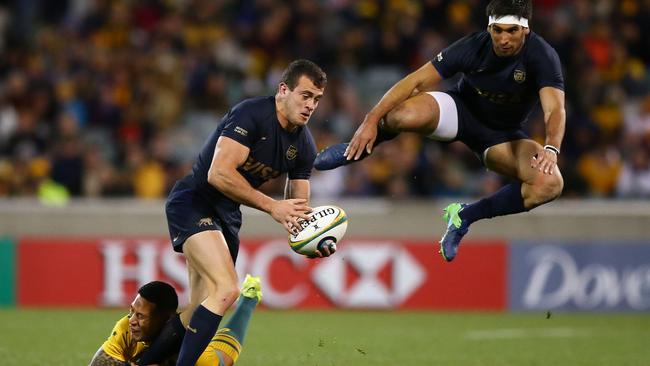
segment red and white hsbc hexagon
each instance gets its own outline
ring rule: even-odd
[[[248,267],[248,271],[263,276],[264,304],[270,307],[286,308],[307,305],[330,305],[352,308],[376,308],[397,307],[426,281],[426,269],[403,247],[397,242],[378,241],[374,242],[349,242],[333,256],[326,259],[310,260],[286,250],[282,240],[262,244],[247,252],[247,256],[252,254],[252,262],[247,258],[239,262],[239,269]],[[322,303],[319,297],[323,297],[327,302]]]

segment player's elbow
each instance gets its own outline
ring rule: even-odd
[[[561,123],[563,126],[566,122],[566,111],[564,107],[562,106],[558,106],[544,113],[544,119],[547,123],[550,121],[557,121]]]
[[[218,167],[211,167],[208,172],[207,179],[208,183],[219,190],[223,190],[227,186],[228,180],[229,175],[226,169]]]
[[[411,121],[417,118],[417,112],[407,106],[406,103],[402,102],[390,111],[387,115],[385,119],[386,123],[389,128],[399,131],[407,121]]]

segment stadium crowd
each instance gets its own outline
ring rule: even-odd
[[[20,0],[0,7],[0,197],[35,196],[58,190],[75,197],[120,197],[163,198],[174,181],[186,174],[203,141],[230,107],[247,96],[272,95],[282,70],[292,59],[307,58],[317,63],[328,73],[329,85],[310,126],[320,148],[349,139],[367,111],[395,81],[422,64],[459,37],[486,28],[485,1],[477,0],[141,0],[137,1],[83,0]],[[567,103],[567,130],[559,161],[565,180],[564,197],[605,197],[650,198],[650,14],[650,0],[535,0],[531,29],[546,39],[558,52],[564,66]],[[406,134],[376,150],[373,157],[350,167],[312,174],[313,197],[378,196],[397,198],[486,195],[502,185],[499,177],[486,171],[468,149],[458,143],[444,144]],[[532,115],[527,126],[532,137],[543,143],[544,125],[540,111]],[[263,188],[271,194],[281,194],[283,182]]]

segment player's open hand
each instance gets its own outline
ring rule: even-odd
[[[548,174],[550,175],[554,174],[555,168],[557,164],[557,154],[551,150],[545,149],[541,149],[537,154],[532,157],[531,162],[531,168],[536,169],[544,174]]]
[[[368,154],[370,154],[377,136],[379,120],[372,116],[366,115],[365,119],[357,129],[344,154],[347,158],[347,160],[352,160],[350,159],[359,160],[360,159],[364,151]]]
[[[301,228],[299,221],[300,219],[307,220],[310,218],[308,214],[312,212],[312,208],[307,205],[307,199],[288,199],[276,201],[273,205],[270,213],[274,220],[283,225],[289,234],[295,234],[299,232]]]

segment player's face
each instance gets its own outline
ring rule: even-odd
[[[529,33],[529,28],[525,28],[519,25],[505,24],[494,23],[488,27],[488,32],[490,33],[493,45],[493,48],[497,56],[504,57],[508,57],[516,55],[522,48],[524,44],[526,35]]]
[[[317,107],[325,89],[316,87],[312,81],[307,77],[303,75],[298,79],[298,83],[293,90],[289,89],[288,85],[281,83],[279,87],[279,93],[282,100],[283,107],[280,113],[287,120],[289,127],[294,126],[302,126],[307,124],[310,117]]]
[[[157,335],[165,321],[161,315],[154,311],[156,305],[143,298],[138,294],[131,305],[129,315],[129,330],[131,333],[134,340],[139,341],[150,341]]]

